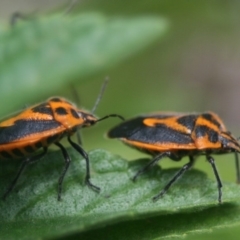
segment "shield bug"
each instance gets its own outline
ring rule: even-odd
[[[240,152],[240,146],[236,138],[234,138],[226,128],[221,119],[214,112],[208,112],[204,113],[185,114],[181,113],[155,113],[136,117],[126,121],[113,128],[108,133],[109,138],[118,138],[128,145],[149,154],[153,156],[153,159],[143,168],[139,170],[133,178],[135,181],[139,175],[143,173],[156,163],[166,157],[170,158],[171,160],[178,161],[187,155],[189,158],[189,162],[182,167],[165,186],[160,193],[153,197],[153,201],[162,197],[172,185],[175,182],[188,170],[193,166],[196,157],[200,155],[205,155],[207,160],[211,165],[217,182],[218,190],[218,201],[221,202],[222,196],[222,183],[215,164],[212,154],[223,154],[231,152],[235,152],[235,156],[237,175],[237,182],[240,183],[240,173],[237,153]]]
[[[8,160],[16,158],[24,159],[15,177],[3,196],[4,200],[11,191],[12,191],[23,171],[27,165],[37,161],[47,153],[48,147],[52,144],[54,144],[60,148],[65,161],[65,165],[58,181],[58,200],[61,200],[62,184],[71,160],[66,149],[60,142],[63,137],[67,137],[69,144],[86,160],[86,173],[85,180],[86,184],[94,190],[98,191],[101,189],[90,182],[90,171],[88,154],[84,150],[81,145],[72,141],[71,137],[79,128],[90,127],[98,122],[110,117],[118,117],[124,119],[119,115],[115,114],[111,114],[99,119],[91,113],[78,108],[73,104],[65,99],[60,97],[53,97],[44,102],[32,106],[5,120],[0,123],[0,159],[4,159]],[[94,111],[101,97],[106,84],[106,81],[95,104]],[[42,149],[41,153],[36,151]]]

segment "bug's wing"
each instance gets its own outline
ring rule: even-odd
[[[109,138],[126,138],[129,140],[138,141],[148,143],[160,143],[158,144],[165,143],[169,142],[174,143],[187,143],[191,142],[191,136],[187,133],[174,128],[168,124],[167,117],[161,122],[157,119],[142,117],[138,117],[122,123],[112,129],[108,133]]]
[[[109,138],[119,138],[125,142],[136,147],[157,150],[184,149],[194,149],[194,143],[192,139],[190,134],[191,130],[189,130],[191,123],[189,119],[185,124],[176,122],[176,119],[180,118],[175,116],[154,117],[150,116],[150,117],[143,116],[134,118],[120,124],[112,129],[108,133]]]
[[[54,120],[53,113],[51,109],[47,103],[42,103],[29,108],[6,120],[0,123],[0,144],[4,144],[8,143],[30,140],[34,138],[38,138],[40,139],[45,137],[51,134],[54,134],[62,130],[62,125],[58,122]]]
[[[47,136],[51,133],[59,132],[61,128],[61,124],[57,122],[54,120],[40,120],[20,119],[15,121],[13,125],[5,127],[4,126],[0,126],[0,144],[4,144],[14,142],[16,141],[27,140],[29,139],[29,141],[33,138],[39,138],[39,139],[43,138]]]

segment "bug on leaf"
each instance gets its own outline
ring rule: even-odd
[[[170,158],[171,160],[178,161],[187,155],[189,158],[189,162],[182,167],[165,186],[160,193],[153,197],[153,201],[162,197],[172,185],[175,182],[188,170],[192,167],[197,156],[201,155],[205,155],[207,160],[211,165],[217,182],[218,190],[218,201],[221,202],[222,198],[222,183],[215,164],[212,154],[225,154],[231,152],[235,152],[235,157],[237,176],[237,182],[240,183],[240,172],[237,152],[240,152],[240,147],[239,143],[226,128],[221,119],[214,112],[208,112],[204,113],[187,114],[179,113],[155,113],[136,117],[119,124],[108,132],[108,136],[111,138],[118,138],[128,145],[142,151],[152,155],[153,159],[143,168],[139,170],[133,178],[135,181],[139,175],[143,173],[156,163],[166,157]]]
[[[116,117],[123,119],[119,114],[111,114],[99,119],[89,112],[79,109],[73,104],[65,99],[60,97],[53,97],[44,102],[31,106],[12,117],[0,122],[0,159],[6,159],[8,160],[16,158],[24,159],[14,179],[4,194],[3,197],[4,200],[13,189],[26,166],[31,163],[36,162],[46,154],[50,145],[54,144],[60,148],[65,161],[65,165],[58,181],[58,200],[61,200],[62,187],[63,181],[71,160],[66,149],[60,142],[63,137],[67,137],[69,144],[86,160],[86,173],[85,180],[86,184],[94,190],[98,191],[101,189],[90,182],[90,171],[88,155],[81,145],[72,141],[71,137],[79,128],[90,127],[98,122],[111,117]],[[106,82],[95,104],[94,111],[100,99],[106,84]],[[36,151],[42,149],[41,153]]]

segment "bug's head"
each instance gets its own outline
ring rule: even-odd
[[[239,136],[238,138],[233,137],[230,132],[224,132],[220,137],[219,135],[220,140],[225,148],[232,149],[230,150],[238,152],[240,153],[240,147],[239,138],[240,140]]]
[[[240,142],[240,137],[237,137],[236,140],[238,148],[238,151],[236,148],[237,152],[239,152],[240,154],[240,144],[239,140]]]
[[[83,127],[88,127],[94,125],[98,120],[94,115],[88,112],[80,111],[81,110],[77,111],[79,118],[83,120]]]
[[[98,119],[92,114],[86,112],[80,111],[78,111],[79,117],[83,119],[84,123],[83,122],[83,127],[88,127],[93,125],[98,122],[106,119],[112,117],[117,117],[121,119],[122,120],[123,120],[125,119],[121,116],[117,114],[113,114],[107,115],[99,119]]]

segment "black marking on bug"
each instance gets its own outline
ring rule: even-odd
[[[210,130],[211,129],[206,126],[202,125],[197,125],[194,130],[197,138],[204,137],[207,133],[208,135],[208,133]]]
[[[56,141],[57,139],[58,141],[59,136],[60,135],[57,134],[53,135],[47,138],[47,143],[50,144]]]
[[[219,140],[218,137],[219,136],[217,132],[208,127],[203,125],[198,125],[200,126],[196,126],[195,131],[195,133],[197,138],[204,137],[206,135],[207,135],[210,142],[215,143]]]
[[[79,119],[80,118],[78,114],[75,110],[71,108],[70,110],[73,117],[77,119]]]
[[[228,145],[229,143],[233,143],[234,142],[234,145],[237,146],[239,145],[238,142],[232,141],[232,139],[229,139],[225,137],[220,135],[221,136],[218,136],[220,143],[221,141],[222,146],[224,149],[227,148],[229,149]]]
[[[188,134],[182,133],[178,131],[168,127],[167,125],[163,124],[157,124],[153,127],[149,127],[144,124],[143,120],[147,118],[142,117],[138,117],[125,122],[124,122],[109,131],[108,136],[111,138],[126,138],[127,140],[140,142],[152,144],[161,144],[161,143],[165,144],[169,142],[173,143],[182,144],[186,144],[193,143],[193,140],[192,140],[190,135]]]
[[[37,149],[43,147],[42,143],[40,141],[36,143],[35,142],[35,146]]]
[[[216,120],[213,116],[212,114],[208,113],[203,113],[201,116],[205,119],[209,121],[213,124],[219,128],[220,128],[221,125],[220,125],[218,121],[216,121]]]
[[[12,153],[17,156],[20,157],[26,156],[25,155],[23,152],[22,153],[20,149],[16,148],[12,150]]]
[[[44,104],[40,104],[33,108],[32,107],[32,111],[38,113],[47,114],[52,116],[53,114],[53,113],[50,107],[47,103],[42,103]]]
[[[29,145],[25,147],[24,146],[24,150],[29,153],[32,153],[36,151],[31,145]]]
[[[62,102],[63,101],[59,98],[55,97],[56,98],[52,98],[48,101],[58,102]]]
[[[208,138],[210,142],[214,143],[218,142],[219,138],[217,137],[219,136],[217,132],[213,130],[210,130],[208,134]]]
[[[53,129],[55,129],[61,126],[61,124],[53,120],[26,120],[20,119],[22,120],[16,120],[12,126],[4,127],[0,127],[0,144],[3,144],[12,142],[31,135],[35,133],[39,133]]]
[[[9,159],[13,158],[11,154],[10,154],[6,151],[1,151],[0,154],[5,158],[11,158]]]
[[[55,109],[55,112],[59,115],[67,115],[68,113],[66,109],[62,107],[59,107]]]
[[[146,128],[143,130],[139,131],[136,135],[136,140],[138,139],[141,141],[143,141],[142,139],[144,138],[144,142],[157,143],[165,143],[167,142],[181,144],[188,144],[193,142],[190,136],[190,135],[183,133],[168,127],[167,125],[163,124],[158,124],[153,128]],[[143,136],[145,135],[146,137]]]
[[[197,117],[196,115],[186,115],[188,116],[183,116],[177,119],[177,122],[182,125],[186,127],[187,128],[192,131],[194,128]]]

